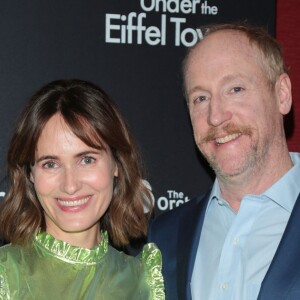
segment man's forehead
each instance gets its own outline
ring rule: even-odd
[[[225,58],[233,54],[236,55],[256,57],[261,54],[260,52],[255,44],[250,42],[250,41],[246,34],[237,30],[226,29],[211,33],[196,45],[188,54],[185,61],[185,66],[184,73],[188,70],[190,65],[197,61],[201,60],[206,62],[207,58],[211,60],[215,58]]]
[[[251,45],[249,39],[246,35],[246,34],[240,31],[236,30],[229,29],[225,29],[219,31],[213,32],[208,35],[202,40],[190,51],[190,55],[200,50],[208,48],[220,48],[226,50],[226,48],[232,47],[236,47],[240,48],[241,44],[241,43],[246,46],[250,46]],[[224,53],[225,55],[225,50]]]

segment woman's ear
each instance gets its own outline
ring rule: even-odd
[[[117,164],[115,164],[115,168],[114,175],[116,177],[118,177],[118,168]]]
[[[34,183],[34,178],[32,174],[32,170],[30,173],[30,178],[29,178],[32,183]]]
[[[279,110],[282,115],[285,115],[289,113],[291,109],[292,105],[292,99],[291,82],[289,77],[288,74],[284,73],[279,76],[279,77],[276,83],[276,92],[278,99],[279,103]]]

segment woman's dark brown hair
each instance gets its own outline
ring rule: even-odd
[[[7,159],[9,182],[10,188],[0,207],[0,235],[7,241],[19,244],[26,244],[38,230],[45,231],[45,222],[43,210],[37,198],[33,184],[30,180],[31,167],[34,163],[37,143],[43,129],[48,120],[54,115],[59,113],[76,136],[89,146],[94,148],[110,150],[118,168],[118,177],[115,178],[113,196],[110,206],[100,221],[100,230],[107,230],[113,245],[120,246],[127,244],[129,240],[145,236],[147,228],[147,219],[144,213],[144,205],[150,202],[149,192],[142,182],[140,160],[126,124],[115,105],[105,92],[94,84],[80,80],[58,80],[50,83],[42,88],[32,97],[23,111],[18,121],[9,146]]]

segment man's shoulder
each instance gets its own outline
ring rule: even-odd
[[[158,216],[150,222],[149,226],[148,237],[148,242],[153,242],[157,244],[158,248],[162,251],[163,255],[167,254],[177,256],[176,252],[178,239],[182,238],[185,234],[189,235],[191,231],[186,232],[186,228],[193,228],[197,227],[198,222],[201,215],[206,208],[206,203],[208,202],[210,191],[192,199],[188,202],[170,211],[164,213]]]
[[[178,221],[183,217],[189,215],[191,211],[192,211],[209,196],[210,192],[211,191],[209,191],[205,193],[200,195],[193,198],[189,201],[169,211],[163,213],[154,218],[151,222],[151,226],[167,226],[171,224],[174,226],[174,222]]]

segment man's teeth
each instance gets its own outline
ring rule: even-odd
[[[229,135],[221,138],[216,138],[217,145],[218,144],[223,144],[230,141],[235,139],[240,136],[240,133],[236,133],[236,134]]]
[[[61,204],[59,205],[66,206],[79,206],[85,204],[90,198],[91,197],[87,197],[79,200],[69,201],[65,201],[58,199],[58,202]]]

